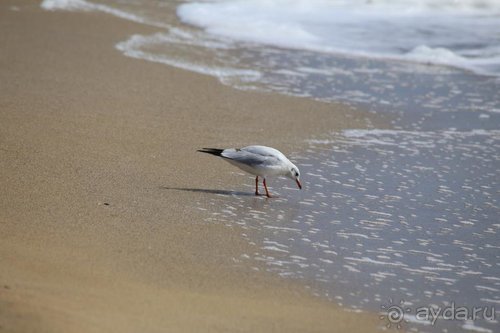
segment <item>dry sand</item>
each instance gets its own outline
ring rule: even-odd
[[[341,106],[270,94],[243,92],[222,85],[212,78],[122,56],[113,46],[133,33],[155,31],[150,28],[97,13],[43,12],[37,2],[2,1],[0,5],[0,240],[0,332],[122,332],[245,331],[258,332],[279,331],[372,332],[380,323],[376,314],[351,314],[326,301],[312,296],[298,283],[280,279],[270,274],[234,266],[231,258],[252,251],[251,245],[240,239],[238,229],[204,222],[204,214],[193,208],[195,202],[207,202],[213,193],[176,190],[170,188],[242,190],[241,179],[230,175],[231,166],[195,153],[202,146],[234,146],[253,143],[264,143],[282,148],[286,152],[301,149],[302,140],[336,129],[365,125],[366,115]]]

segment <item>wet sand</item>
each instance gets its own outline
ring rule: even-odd
[[[230,190],[249,191],[242,183],[246,180],[232,173],[232,167],[201,156],[194,151],[203,146],[234,146],[257,143],[276,146],[287,152],[301,150],[304,140],[334,130],[365,127],[367,115],[338,105],[318,103],[304,99],[238,91],[221,85],[215,79],[122,56],[113,46],[133,33],[155,30],[98,13],[43,12],[36,1],[1,3],[0,102],[0,294],[0,332],[44,332],[285,331],[371,332],[381,323],[376,314],[349,313],[322,299],[311,296],[300,284],[280,279],[270,274],[234,266],[231,258],[252,250],[248,243],[240,238],[238,230],[204,222],[203,213],[195,209],[195,203],[209,200],[213,192]]]

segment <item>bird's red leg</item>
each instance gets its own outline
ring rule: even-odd
[[[263,180],[263,184],[266,192],[266,196],[269,198],[271,198],[271,195],[269,193],[266,182],[266,181],[265,177]]]
[[[258,178],[260,177],[256,176],[255,183],[255,195],[259,196],[257,195],[259,195],[258,188]]]

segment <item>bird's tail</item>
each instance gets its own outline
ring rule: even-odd
[[[225,149],[209,148],[204,148],[200,150],[196,150],[199,152],[210,154],[217,156],[221,156],[221,155],[224,150]]]

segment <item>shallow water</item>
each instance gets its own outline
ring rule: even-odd
[[[260,252],[243,254],[238,260],[243,266],[259,260],[265,262],[269,270],[284,277],[303,280],[315,293],[353,310],[368,309],[384,313],[391,303],[408,310],[400,324],[414,331],[463,331],[492,332],[498,330],[499,321],[477,317],[475,321],[438,319],[415,317],[419,309],[432,307],[444,309],[451,304],[471,310],[481,307],[499,316],[500,302],[499,174],[500,160],[500,83],[496,78],[476,75],[450,68],[363,59],[353,59],[304,51],[287,52],[266,48],[245,49],[239,53],[240,64],[259,64],[260,75],[257,83],[251,80],[225,81],[244,88],[252,86],[325,100],[339,100],[390,117],[392,129],[354,129],[322,135],[309,141],[309,149],[293,157],[301,169],[306,188],[301,194],[287,181],[273,181],[282,198],[274,200],[234,196],[214,199],[212,211],[216,214],[207,220],[240,225],[249,241],[260,247]],[[387,317],[380,322],[387,323]]]
[[[315,292],[350,308],[379,310],[389,299],[405,301],[405,308],[434,304],[443,307],[452,302],[462,306],[498,307],[500,300],[500,266],[498,175],[500,131],[447,131],[423,132],[384,130],[350,130],[332,136],[331,141],[311,141],[311,148],[302,155],[294,158],[301,166],[306,189],[301,193],[292,188],[293,184],[284,180],[274,183],[282,198],[267,200],[242,196],[214,198],[215,215],[207,220],[240,225],[249,242],[255,242],[261,251],[242,255],[239,259],[243,265],[252,265],[252,261],[265,261],[268,270],[284,277],[302,279]],[[451,328],[455,331],[465,323],[438,322],[434,329]],[[478,319],[476,326],[493,329],[494,323]]]

